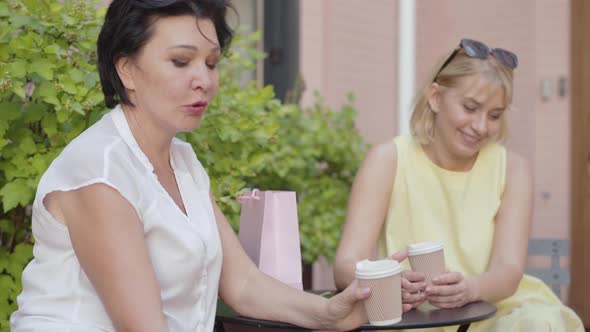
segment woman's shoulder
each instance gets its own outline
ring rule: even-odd
[[[411,135],[400,135],[393,138],[376,144],[368,151],[366,159],[377,163],[384,163],[391,167],[396,167],[400,160],[406,158],[405,156],[408,152],[413,151],[419,146],[418,144]]]
[[[379,164],[384,164],[395,165],[397,159],[398,149],[396,143],[397,138],[395,138],[375,144],[369,149],[365,158],[366,162],[369,162]]]
[[[56,190],[70,190],[94,183],[104,182],[119,186],[116,182],[128,182],[138,178],[136,175],[140,162],[133,160],[132,155],[123,140],[106,116],[88,128],[70,142],[52,162],[40,180],[38,191],[42,194]]]
[[[496,181],[498,184],[498,191],[503,193],[510,184],[518,183],[523,180],[528,182],[532,181],[532,173],[530,165],[527,159],[519,153],[502,145],[496,143],[486,149],[486,162],[481,164],[485,173],[486,178],[492,181]]]
[[[420,143],[410,134],[402,134],[383,142],[377,144],[372,147],[367,154],[366,162],[367,161],[374,164],[378,163],[386,166],[389,170],[393,170],[395,174],[400,167],[405,170],[405,164],[421,161],[416,157],[420,155],[421,147]]]
[[[84,131],[70,142],[62,151],[54,161],[55,167],[62,167],[67,169],[78,168],[82,168],[87,170],[96,169],[103,170],[109,162],[115,162],[123,156],[129,155],[118,150],[124,149],[124,142],[106,115],[104,117]],[[118,155],[118,158],[114,157]]]
[[[531,175],[531,167],[529,161],[523,156],[515,151],[509,149],[505,149],[506,159],[506,170],[508,177],[512,176],[516,176]]]
[[[504,165],[507,173],[518,171],[523,171],[527,170],[530,166],[528,160],[521,154],[499,143],[491,143],[486,146],[484,151],[487,158],[498,160]]]
[[[389,188],[393,185],[397,171],[397,149],[394,139],[390,139],[390,140],[378,143],[374,145],[369,149],[361,166],[357,174],[357,181],[369,182],[380,186],[382,185]],[[379,180],[376,182],[373,180]]]

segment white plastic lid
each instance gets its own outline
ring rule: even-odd
[[[430,253],[439,250],[443,249],[443,245],[441,241],[425,241],[427,242],[422,242],[408,245],[408,255],[411,256]]]
[[[371,261],[369,260],[365,260],[357,262],[355,274],[357,278],[364,279],[376,279],[390,276],[401,272],[401,268],[400,264],[396,261],[391,259],[384,259],[382,260]]]

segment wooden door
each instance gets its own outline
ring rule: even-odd
[[[572,204],[571,237],[572,241],[571,260],[571,272],[570,305],[582,318],[586,327],[590,327],[590,170],[590,0],[571,0],[571,37],[572,113],[571,131],[572,161],[571,183],[572,187]]]

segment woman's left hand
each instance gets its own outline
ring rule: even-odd
[[[458,272],[452,272],[448,273],[442,274],[432,279],[432,285],[426,288],[426,295],[428,300],[431,304],[440,308],[454,308],[461,307],[468,303],[473,302],[475,299],[472,280],[469,276],[465,276]]]
[[[360,287],[357,280],[356,280],[340,293],[332,297],[327,301],[326,310],[327,317],[322,321],[326,324],[325,329],[344,331],[352,330],[367,322],[368,318],[365,311],[363,301],[370,296],[370,289]]]

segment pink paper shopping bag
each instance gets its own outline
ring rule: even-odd
[[[294,288],[302,289],[302,270],[296,199],[296,193],[287,191],[260,191],[255,189],[238,198],[241,205],[240,225],[238,237],[247,254],[262,272]]]

